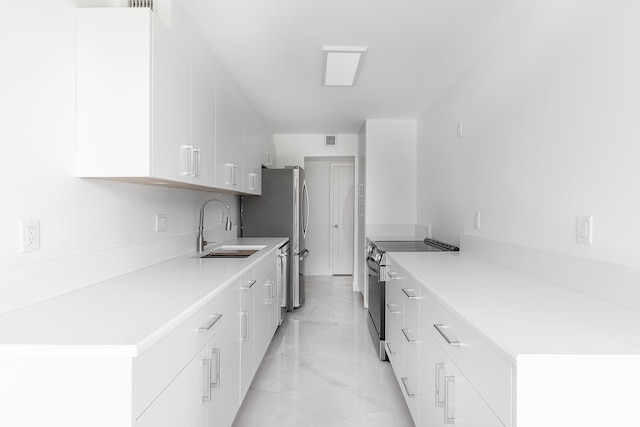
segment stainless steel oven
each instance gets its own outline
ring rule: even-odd
[[[418,241],[384,240],[378,241],[371,241],[368,245],[366,251],[368,275],[368,326],[374,345],[379,356],[380,360],[387,360],[385,348],[385,285],[384,274],[381,274],[385,266],[385,253],[388,252],[459,251],[457,247],[431,239],[426,239]]]

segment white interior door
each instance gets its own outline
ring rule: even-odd
[[[354,218],[354,168],[353,164],[331,164],[331,231],[332,275],[353,275],[353,270]]]

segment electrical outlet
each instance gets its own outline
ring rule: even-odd
[[[593,216],[585,215],[578,215],[576,218],[576,243],[580,244],[589,245],[593,245],[593,240],[592,236],[593,232]]]
[[[35,219],[25,219],[20,221],[20,253],[35,251],[40,249],[40,227],[39,220]]]
[[[166,232],[168,227],[167,214],[156,214],[156,232]]]
[[[473,228],[477,230],[480,230],[480,212],[476,211],[473,215]]]

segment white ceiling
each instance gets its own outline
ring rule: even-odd
[[[415,118],[431,103],[484,51],[533,0],[173,0],[173,4],[183,9],[220,61],[275,133],[358,133],[365,119],[398,118]],[[322,87],[322,46],[366,46],[368,49],[356,87]]]

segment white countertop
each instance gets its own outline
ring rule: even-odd
[[[200,259],[195,252],[100,283],[0,316],[0,355],[26,355],[37,349],[41,357],[44,352],[54,354],[95,355],[121,357],[135,357],[155,343],[186,318],[219,294],[245,271],[285,242],[287,238],[238,238],[216,244],[266,244],[266,248],[247,258],[241,259]]]
[[[488,262],[463,252],[415,252],[411,253],[387,253],[387,255],[432,292],[439,300],[514,362],[524,356],[541,355],[640,355],[640,313],[636,311]]]

